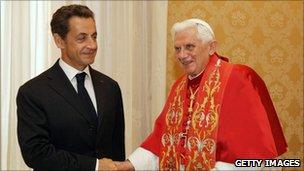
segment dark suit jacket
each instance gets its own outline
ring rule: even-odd
[[[99,125],[96,127],[89,119],[85,113],[85,110],[74,88],[57,61],[52,67],[40,75],[32,79],[20,87],[17,97],[18,133],[18,138],[23,158],[28,166],[38,170],[94,170],[96,165],[96,158],[101,158],[105,157],[121,161],[125,159],[124,132],[124,116],[121,93],[118,83],[105,75],[95,70],[90,67],[90,72],[96,97]]]

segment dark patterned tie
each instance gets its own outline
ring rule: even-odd
[[[77,84],[77,86],[78,94],[86,110],[87,115],[88,115],[91,120],[95,125],[95,127],[98,123],[97,114],[95,110],[94,106],[90,97],[85,87],[84,86],[84,82],[86,74],[85,72],[81,72],[83,73],[76,74]]]

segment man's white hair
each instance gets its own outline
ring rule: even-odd
[[[181,22],[178,22],[173,25],[171,30],[171,34],[173,38],[173,42],[175,40],[175,36],[176,32],[178,32],[186,29],[190,27],[194,27],[197,28],[198,34],[198,38],[203,41],[208,42],[215,39],[214,33],[212,29],[208,23],[200,19],[192,18],[194,19],[188,19]]]

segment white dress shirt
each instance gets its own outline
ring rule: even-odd
[[[87,91],[94,106],[96,112],[97,110],[97,106],[95,94],[94,90],[91,76],[89,71],[89,67],[88,66],[82,71],[80,71],[71,66],[65,62],[61,59],[59,61],[60,68],[61,67],[66,75],[73,86],[76,92],[78,92],[77,87],[77,83],[76,74],[80,73],[85,72],[86,74],[84,82],[84,85]]]
[[[61,59],[59,61],[60,68],[61,67],[66,75],[73,86],[76,92],[78,92],[77,87],[77,83],[76,74],[80,73],[85,72],[86,74],[84,82],[84,85],[87,91],[94,106],[96,113],[97,111],[97,107],[96,98],[93,85],[91,76],[89,70],[89,66],[88,66],[82,71],[78,70],[71,66]],[[96,159],[96,165],[95,170],[98,170],[98,159]]]

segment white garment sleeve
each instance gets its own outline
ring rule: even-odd
[[[159,157],[154,154],[151,152],[143,148],[139,147],[128,157],[128,159],[132,164],[135,170],[159,170]],[[225,170],[230,170],[228,171],[235,170],[273,170],[277,170],[275,171],[282,170],[282,168],[280,167],[263,167],[265,166],[252,168],[244,167],[237,167],[232,163],[228,163],[220,161],[217,161],[214,168],[213,167],[212,171]]]
[[[128,157],[128,159],[132,164],[135,170],[158,170],[159,168],[159,157],[151,152],[143,148],[139,147]]]
[[[159,168],[159,157],[154,154],[151,152],[143,148],[139,147],[128,157],[128,159],[132,164],[135,170],[158,170]],[[235,164],[223,162],[219,161],[220,162],[216,162],[215,166],[216,167],[212,169],[212,171],[223,170],[242,170],[245,168],[238,168],[233,165]]]
[[[211,170],[214,171],[225,170],[229,171],[234,170],[241,170],[241,171],[245,170],[262,171],[280,171],[283,169],[280,167],[265,167],[263,164],[262,167],[251,167],[253,168],[245,167],[237,167],[233,164],[232,163],[228,163],[220,161],[217,161],[214,168]]]
[[[243,170],[244,168],[241,169],[235,166],[234,164],[230,163],[223,162],[219,161],[218,160],[215,164],[215,166],[212,170],[212,171],[223,170]]]

